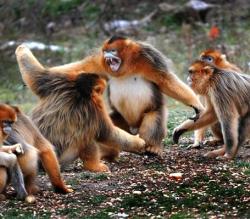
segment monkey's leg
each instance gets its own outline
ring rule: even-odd
[[[224,144],[223,147],[219,149],[214,150],[206,153],[206,154],[203,155],[206,157],[212,158],[216,158],[216,157],[225,155],[226,147]]]
[[[216,123],[211,125],[211,129],[214,139],[205,141],[204,144],[211,146],[214,146],[223,144],[223,137],[221,127],[219,122]]]
[[[12,181],[13,186],[17,193],[17,198],[22,200],[26,198],[28,194],[25,188],[24,179],[22,172],[17,162],[16,165],[14,167],[10,168],[9,169],[10,174],[11,178],[11,183]]]
[[[98,143],[100,150],[101,155],[101,159],[103,159],[109,162],[114,162],[118,160],[120,152],[120,148],[116,145],[113,147],[111,147],[107,145],[100,143]]]
[[[223,135],[224,142],[225,146],[226,153],[224,155],[225,158],[228,159],[233,159],[235,156],[237,152],[239,144],[239,128],[240,130],[239,123],[239,118],[236,113],[234,114],[225,116],[222,118],[221,119],[221,124]]]
[[[141,125],[139,129],[139,136],[146,141],[146,151],[150,153],[156,154],[160,156],[162,155],[163,150],[162,145],[162,141],[166,135],[166,130],[167,118],[163,109],[158,110],[160,111],[155,111],[144,114],[144,116]]]
[[[83,161],[84,165],[84,169],[95,172],[108,172],[109,170],[108,166],[101,162],[101,155],[98,144],[97,143],[93,141],[86,146],[81,149],[79,155],[80,159]]]
[[[61,176],[59,164],[55,153],[53,149],[53,147],[46,139],[41,136],[37,137],[36,142],[34,146],[39,150],[39,156],[41,160],[43,166],[50,179],[51,182],[54,188],[55,192],[62,193],[67,193],[72,192],[72,189],[67,188],[67,187],[63,181]]]
[[[35,179],[37,175],[38,155],[37,150],[32,146],[26,143],[22,142],[22,148],[23,146],[25,153],[22,155],[20,155],[16,158],[18,159],[18,163],[22,171],[24,177],[25,187],[29,195],[30,194],[34,194],[39,190],[37,185],[36,187],[36,184]]]
[[[194,132],[194,144],[190,146],[193,147],[199,147],[202,143],[205,137],[206,128],[202,128],[197,130]],[[206,98],[205,98],[202,96],[198,95],[199,99],[204,106],[205,104],[206,108],[208,104]]]
[[[7,178],[8,180],[7,169],[4,167],[0,167],[0,201],[3,200],[5,200],[5,195],[1,194],[4,192],[7,185]]]
[[[206,128],[203,128],[199,129],[194,132],[194,144],[192,145],[189,146],[193,148],[199,147],[202,143],[205,137]]]
[[[111,115],[109,115],[114,125],[128,132],[130,132],[130,128],[128,124],[125,120],[117,111],[114,111],[109,114]]]
[[[246,116],[241,117],[239,124],[238,135],[238,147],[236,148],[235,149],[232,153],[233,153],[233,157],[235,157],[239,148],[245,141],[250,135],[250,113],[248,112]]]
[[[210,140],[205,140],[204,142],[206,128],[202,128],[195,131],[195,140],[194,145],[191,146],[194,147],[199,146],[202,142],[203,140],[205,145],[214,146],[218,145],[223,143],[223,137],[220,124],[219,122],[216,123],[211,125],[211,129],[214,139]]]
[[[190,131],[198,129],[209,126],[210,125],[217,121],[217,117],[214,111],[215,110],[208,110],[201,114],[200,118],[195,121],[193,120],[187,120],[185,121],[180,125],[176,128],[174,130],[173,135],[173,139],[174,143],[178,143],[179,137],[184,133],[188,131]]]

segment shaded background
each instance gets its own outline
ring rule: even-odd
[[[0,57],[1,61],[0,70],[0,100],[24,105],[25,110],[29,108],[36,99],[31,95],[23,85],[17,66],[14,53],[16,47],[22,42],[26,42],[41,62],[47,66],[51,66],[78,60],[84,57],[97,47],[101,46],[103,40],[114,34],[124,35],[140,40],[145,40],[159,49],[169,58],[173,61],[176,74],[185,80],[186,69],[191,61],[196,58],[201,51],[206,48],[219,48],[228,56],[229,60],[241,67],[245,72],[249,72],[250,58],[249,46],[250,36],[250,0],[240,0],[217,1],[209,0],[204,1],[170,0],[147,0],[142,1],[136,0],[125,1],[107,0],[84,1],[78,0],[21,0],[17,1],[11,0],[0,0]]]

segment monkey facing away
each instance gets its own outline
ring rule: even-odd
[[[242,73],[242,70],[238,67],[227,60],[226,55],[221,53],[220,51],[212,49],[207,49],[202,52],[199,57],[200,60],[214,65],[215,66],[219,68],[227,71],[231,71],[237,73]],[[223,136],[221,130],[220,123],[218,122],[212,125],[211,126],[211,130],[215,139],[211,142],[209,143],[212,144],[217,144],[222,142],[223,140]],[[193,146],[194,147],[199,146],[202,142],[204,139],[206,128],[202,128],[204,129],[197,130],[195,133],[195,142]],[[201,99],[204,103],[204,104],[206,108],[207,104],[205,100]]]
[[[211,157],[223,156],[224,158],[233,159],[236,155],[238,150],[250,133],[250,76],[221,69],[220,69],[213,65],[203,61],[195,61],[190,67],[188,80],[191,87],[196,93],[205,97],[206,98],[207,108],[196,121],[188,120],[184,122],[174,130],[173,138],[175,142],[178,142],[180,135],[187,131],[189,131],[209,126],[219,121],[222,129],[224,145],[221,149],[211,151],[206,154],[206,156]]]
[[[23,149],[21,144],[14,144],[16,145],[6,146],[7,145],[0,146],[0,194],[2,199],[6,198],[2,193],[6,188],[9,181],[11,182],[13,186],[17,193],[17,199],[26,199],[27,202],[31,203],[35,201],[34,196],[28,196],[25,186],[22,171],[18,163],[17,156],[26,156],[28,155],[23,155],[24,153]],[[17,121],[17,108],[13,107],[6,104],[0,104],[0,143],[3,144],[3,142],[8,136],[11,133],[13,124]]]
[[[192,90],[175,75],[169,72],[166,59],[162,53],[148,44],[131,40],[123,37],[113,37],[102,44],[102,49],[99,53],[88,57],[81,61],[61,66],[50,68],[51,71],[59,71],[64,72],[69,75],[76,75],[80,72],[93,72],[110,76],[109,85],[109,99],[113,112],[110,116],[115,124],[124,129],[133,133],[138,133],[147,143],[146,151],[160,155],[162,152],[162,141],[166,134],[166,125],[167,119],[163,101],[162,92],[175,99],[180,101],[185,104],[193,107],[197,114],[204,108]]]
[[[32,116],[33,120],[45,137],[47,137],[55,146],[59,156],[59,160],[62,165],[66,165],[79,157],[84,163],[84,168],[91,171],[109,171],[108,167],[100,161],[102,158],[111,159],[117,157],[121,149],[131,152],[141,153],[145,151],[145,142],[141,138],[129,134],[118,127],[114,126],[106,110],[102,97],[106,84],[105,80],[99,76],[94,74],[66,74],[62,71],[51,71],[42,66],[27,47],[21,45],[17,48],[16,53],[18,63],[24,81],[40,99],[38,104],[33,111]]]

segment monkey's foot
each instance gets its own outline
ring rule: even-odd
[[[26,191],[27,189],[28,194],[37,194],[40,190],[39,186],[38,186],[34,184],[27,186]]]
[[[135,137],[134,135],[134,144],[132,144],[129,148],[129,146],[123,149],[126,150],[124,151],[140,154],[145,153],[146,148],[146,144],[144,140],[143,139],[138,136],[140,135],[136,135]]]
[[[156,155],[162,157],[163,154],[163,150],[161,146],[157,145],[148,145],[146,148],[146,153],[148,153],[152,155]]]
[[[71,193],[74,191],[71,187],[70,185],[66,185],[63,183],[59,186],[54,185],[54,190],[57,194],[58,193],[64,194]]]
[[[84,169],[92,172],[110,172],[109,167],[103,163],[85,163],[84,165]]]
[[[199,149],[204,145],[202,144],[204,143],[201,142],[197,143],[191,144],[187,146],[187,149]]]
[[[0,201],[5,201],[6,200],[6,196],[4,194],[0,194]]]
[[[224,143],[222,142],[224,141],[215,139],[213,140],[205,140],[203,144],[206,145],[213,147],[216,146],[221,145]]]
[[[219,156],[223,156],[225,153],[225,149],[223,148],[215,150],[209,152],[204,155],[205,157],[214,158],[218,157]]]
[[[29,203],[27,204],[32,204],[36,202],[36,200],[35,196],[31,195],[29,195],[25,198],[25,202]]]
[[[234,159],[234,156],[227,153],[226,153],[221,157],[219,157],[223,160],[225,160],[228,161]]]

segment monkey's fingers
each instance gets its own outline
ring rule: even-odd
[[[16,148],[15,150],[16,154],[20,155],[18,154],[24,154],[24,152],[23,148],[21,144],[16,144],[16,146],[15,144]]]
[[[191,120],[195,121],[199,119],[200,117],[200,110],[196,109],[198,108],[192,107],[194,109],[195,113],[195,115],[194,116],[189,118]]]
[[[181,135],[187,131],[186,129],[182,129],[178,130],[178,128],[176,128],[173,133],[173,140],[174,144],[178,144],[179,139]]]

